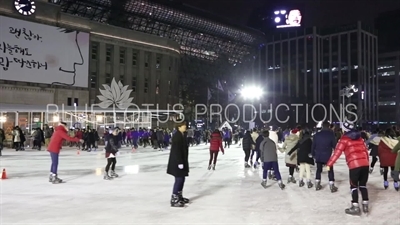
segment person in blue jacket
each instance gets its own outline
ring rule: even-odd
[[[330,123],[326,121],[322,123],[322,128],[320,132],[316,133],[313,137],[312,151],[312,155],[315,160],[317,168],[315,179],[315,187],[317,191],[322,189],[321,180],[321,174],[324,166],[329,160],[332,154],[332,153],[336,146],[336,140],[334,132],[330,128]],[[334,171],[331,167],[328,174],[330,189],[332,193],[337,191],[337,187],[334,184],[335,179],[334,178]]]

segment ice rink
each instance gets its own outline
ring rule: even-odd
[[[243,162],[244,152],[236,145],[226,150],[225,156],[221,154],[215,171],[207,171],[209,153],[208,147],[203,144],[189,149],[190,174],[184,187],[184,195],[193,202],[184,208],[171,208],[169,203],[174,178],[166,174],[166,167],[169,151],[160,152],[149,148],[141,148],[132,154],[130,148],[123,148],[119,153],[116,171],[121,177],[110,181],[103,180],[102,172],[105,165],[104,152],[81,152],[78,156],[76,149],[63,149],[60,156],[59,177],[65,180],[66,184],[52,184],[48,182],[50,159],[48,152],[32,150],[18,152],[8,149],[4,150],[1,159],[1,169],[5,168],[9,179],[1,181],[1,224],[16,224],[25,225],[32,224],[73,225],[105,224],[116,225],[120,224],[139,225],[163,224],[176,225],[212,224],[241,225],[280,225],[308,225],[312,224],[325,225],[360,224],[400,225],[400,193],[394,190],[392,179],[388,190],[383,190],[383,181],[379,173],[379,162],[371,176],[368,186],[370,195],[370,212],[368,216],[355,217],[344,214],[344,209],[349,206],[350,198],[347,167],[343,158],[339,159],[335,167],[336,184],[340,191],[332,194],[327,186],[327,173],[324,172],[322,180],[324,189],[316,192],[314,188],[309,189],[305,187],[299,188],[297,184],[288,184],[285,190],[279,189],[276,181],[269,181],[269,187],[265,190],[261,185],[261,169],[244,169]],[[280,154],[280,167],[285,184],[289,172],[284,163],[284,155]]]

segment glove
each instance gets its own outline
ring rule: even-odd
[[[179,164],[178,167],[179,169],[183,169],[184,167],[184,165],[183,164]]]
[[[80,143],[84,143],[84,140],[82,139],[79,140]]]
[[[326,166],[326,170],[329,171],[330,171],[330,167],[328,166]]]

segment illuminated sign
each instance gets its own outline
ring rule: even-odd
[[[276,28],[282,28],[297,27],[301,27],[302,19],[302,15],[300,10],[298,9],[293,9],[291,10],[275,10],[274,13],[274,21],[276,25]]]

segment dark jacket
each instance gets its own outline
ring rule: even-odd
[[[118,136],[114,136],[113,134],[109,134],[108,140],[107,144],[105,148],[106,152],[105,154],[105,158],[108,158],[112,153],[115,157],[118,150]]]
[[[264,138],[262,135],[258,135],[260,136],[256,139],[255,147],[255,151],[260,151],[260,146],[261,142],[265,139]]]
[[[297,150],[297,162],[298,164],[302,163],[306,163],[312,165],[314,165],[314,161],[312,157],[309,157],[313,155],[311,155],[311,151],[313,144],[313,142],[310,136],[306,135],[303,135],[302,139],[288,152],[288,155],[290,155],[295,151]]]
[[[334,133],[331,129],[324,128],[313,136],[312,147],[312,155],[315,159],[315,162],[320,163],[326,164],[330,158],[332,154],[333,150],[336,146],[336,138]]]
[[[178,131],[173,135],[172,140],[171,148],[169,158],[167,170],[167,174],[169,174],[176,177],[184,177],[188,176],[189,172],[188,153],[188,146],[186,142],[186,139],[182,133]],[[177,165],[183,164],[183,169],[179,169]]]
[[[243,150],[250,150],[252,149],[252,145],[254,145],[255,144],[249,132],[247,132],[244,136],[242,140],[242,146]]]

